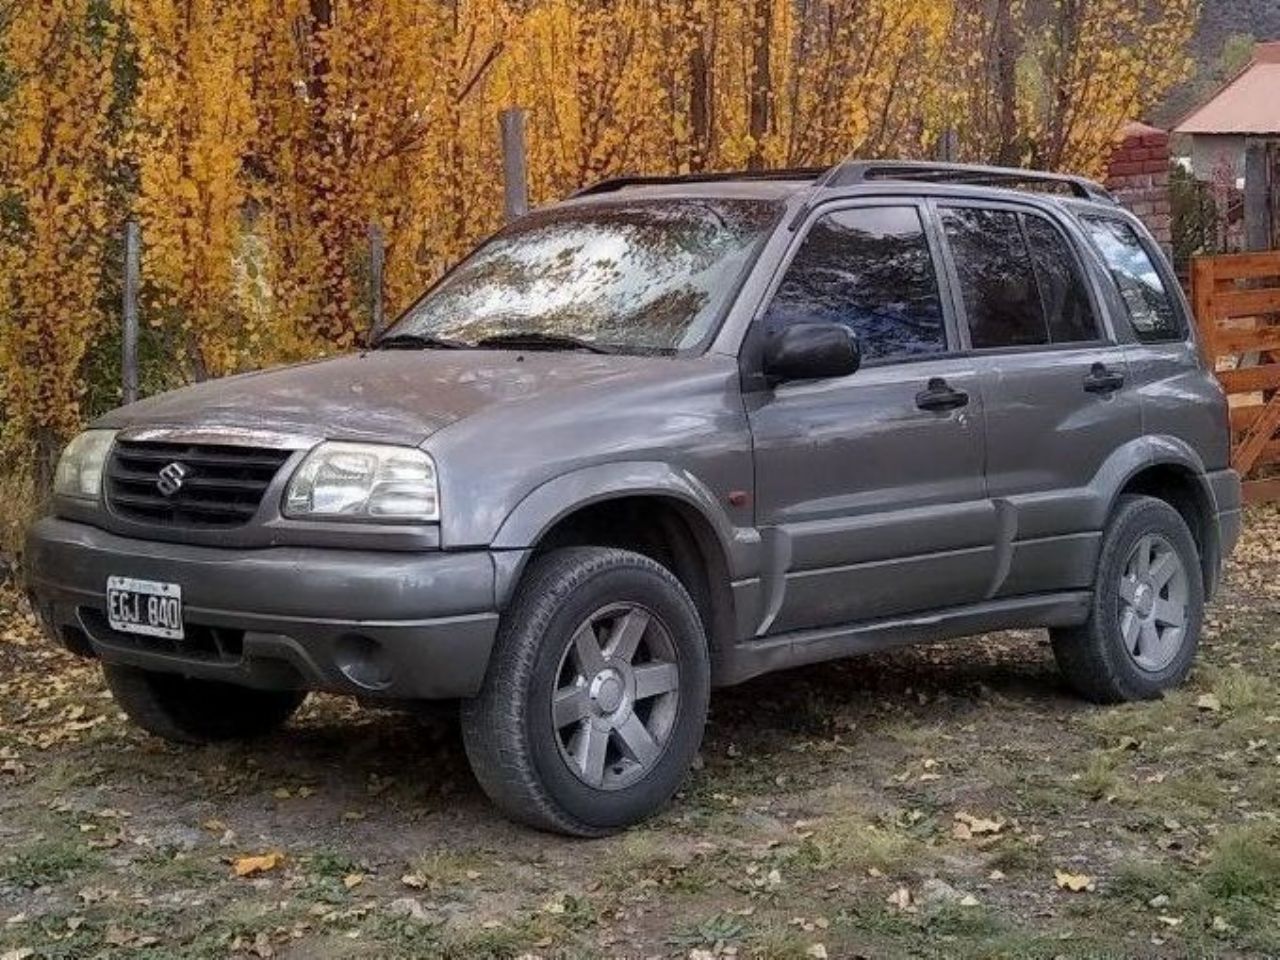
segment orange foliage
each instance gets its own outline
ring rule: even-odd
[[[35,456],[38,475],[47,480],[58,441],[78,429],[83,391],[82,363],[88,344],[101,326],[102,264],[108,231],[107,178],[110,161],[107,130],[113,90],[111,66],[117,31],[111,19],[101,15],[102,3],[85,0],[45,0],[17,5],[0,41],[0,59],[16,80],[16,89],[0,106],[0,183],[21,201],[21,212],[3,219],[0,237],[0,394],[3,398],[5,442]]]
[[[497,114],[510,105],[528,109],[530,189],[535,204],[554,200],[586,181],[619,173],[827,164],[846,156],[935,156],[945,130],[965,160],[1019,163],[1098,174],[1118,126],[1141,113],[1188,68],[1184,51],[1197,14],[1194,0],[747,0],[21,0],[0,0],[0,59],[17,83],[0,108],[0,170],[22,213],[5,221],[0,244],[0,365],[8,435],[16,441],[64,437],[78,424],[82,358],[101,321],[104,246],[128,211],[106,208],[109,150],[118,145],[129,158],[144,239],[145,319],[180,347],[188,376],[214,375],[357,344],[368,324],[368,226],[377,222],[387,238],[387,311],[392,314],[479,238],[500,226],[501,193]],[[116,15],[126,21],[137,82],[128,111],[111,114]]]

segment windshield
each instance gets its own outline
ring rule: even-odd
[[[711,332],[744,270],[780,212],[776,202],[714,198],[635,201],[552,208],[521,219],[474,252],[387,331],[386,338],[420,338],[469,347],[490,339],[494,346],[541,343],[550,348],[566,348],[574,341],[620,352],[665,353],[695,346]]]

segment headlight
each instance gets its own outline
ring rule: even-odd
[[[290,480],[285,496],[284,514],[293,518],[315,518],[430,521],[439,520],[439,500],[435,464],[428,455],[418,449],[386,445],[326,441],[312,450]]]
[[[60,459],[55,472],[54,490],[57,495],[95,501],[100,497],[105,462],[116,435],[115,430],[88,430],[75,437],[66,447]]]

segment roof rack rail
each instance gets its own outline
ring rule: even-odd
[[[770,181],[799,180],[817,180],[830,172],[828,167],[806,167],[800,168],[713,172],[678,175],[628,175],[611,178],[593,183],[571,194],[570,199],[614,192],[630,187],[653,185],[671,185],[687,183],[708,183],[737,180]]]
[[[822,181],[822,186],[840,186],[876,180],[906,180],[926,182],[1011,187],[1036,185],[1064,187],[1079,198],[1114,203],[1114,198],[1101,184],[1080,176],[1006,167],[922,161],[888,160],[848,160],[831,168]]]

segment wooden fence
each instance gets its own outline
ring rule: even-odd
[[[1193,258],[1191,269],[1191,295],[1202,348],[1229,397],[1232,438],[1232,464],[1244,478],[1245,499],[1252,502],[1280,499],[1280,439],[1276,435],[1280,425],[1280,250]]]

